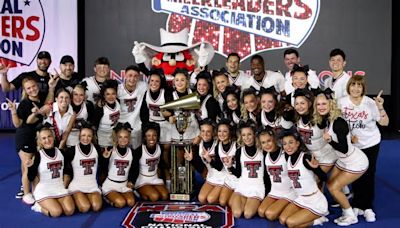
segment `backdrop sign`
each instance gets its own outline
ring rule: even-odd
[[[232,50],[241,50],[237,53],[242,57],[242,61],[248,56],[257,52],[279,48],[285,46],[300,47],[310,34],[316,23],[319,14],[320,4],[320,0],[312,0],[308,1],[300,0],[293,1],[269,0],[240,0],[236,1],[220,0],[152,0],[152,11],[159,13],[165,13],[169,14],[167,27],[170,32],[177,32],[187,27],[191,34],[190,38],[192,43],[205,40],[213,44],[214,48],[221,55],[226,56]],[[272,40],[279,45],[269,45],[261,41]],[[236,42],[229,42],[233,39],[237,39]]]

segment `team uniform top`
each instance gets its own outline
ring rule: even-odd
[[[143,100],[140,112],[142,112],[140,114],[142,122],[146,122],[148,121],[152,122],[156,122],[165,121],[166,120],[162,114],[161,111],[160,106],[163,105],[172,100],[172,96],[169,98],[165,97],[167,96],[166,90],[162,88],[158,92],[154,93],[149,90],[148,89],[145,93],[144,100]]]
[[[261,121],[262,126],[269,126],[273,129],[275,133],[279,134],[280,131],[284,129],[289,129],[293,126],[293,122],[289,120],[286,120],[284,116],[278,116],[275,110],[268,113],[263,110],[262,109],[260,116],[260,120],[257,121],[257,123],[260,123]]]
[[[68,187],[71,192],[75,192],[80,191],[85,193],[100,192],[97,182],[96,177],[97,179],[98,158],[99,148],[96,148],[93,144],[85,145],[80,143],[75,146],[71,147],[68,151],[65,156],[65,164],[66,162],[65,174],[68,174],[74,177]]]
[[[309,69],[307,79],[308,83],[310,86],[310,88],[315,89],[319,87],[319,83],[320,83],[317,75],[315,71]],[[292,77],[290,72],[286,72],[285,77],[285,90],[286,94],[289,94],[295,91],[295,89],[292,84]]]
[[[34,190],[33,193],[36,201],[40,201],[48,198],[57,198],[62,197],[68,195],[68,191],[65,188],[63,182],[64,157],[62,153],[56,147],[51,149],[42,149],[37,152],[35,157],[34,164],[28,168],[28,180],[33,181],[37,175],[39,177],[39,181]]]
[[[138,81],[135,90],[131,92],[127,90],[124,83],[118,85],[118,98],[120,101],[121,109],[120,122],[129,122],[134,129],[137,130],[140,128],[140,109],[143,99],[145,93],[147,88],[147,84],[142,81]]]
[[[158,177],[158,167],[160,163],[161,159],[162,151],[161,147],[157,144],[155,148],[149,148],[145,145],[138,147],[134,152],[133,162],[132,167],[133,171],[132,180],[135,184],[135,188],[137,189],[145,185],[160,185],[164,184],[163,180]]]
[[[79,141],[79,132],[83,121],[87,121],[91,123],[93,123],[92,119],[93,117],[94,111],[94,107],[92,103],[93,102],[87,101],[80,104],[82,105],[77,106],[72,103],[71,105],[73,110],[76,114],[76,118],[73,126],[67,140],[67,146],[71,146],[76,145]]]
[[[220,114],[220,110],[218,102],[216,101],[214,97],[213,97],[209,94],[205,95],[200,97],[201,105],[200,109],[196,111],[196,116],[198,121],[200,121],[209,118],[215,121],[217,120],[217,116]]]
[[[55,101],[52,106],[53,109],[49,116],[42,122],[47,123],[49,123],[53,127],[56,137],[57,140],[60,140],[63,134],[67,129],[72,117],[74,114],[73,110],[71,105],[70,104],[67,111],[62,117],[59,111],[59,107]],[[68,146],[72,145],[73,144],[69,144]]]
[[[215,157],[216,150],[218,143],[219,142],[215,140],[211,142],[207,142],[201,141],[199,145],[199,149],[198,154],[208,171],[207,174],[206,181],[214,185],[221,185],[221,187],[224,183],[225,176],[219,171],[216,169],[212,167],[211,163],[207,162],[206,159],[203,158],[202,154],[204,150],[208,151],[210,155],[210,156]]]
[[[321,148],[327,144],[323,138],[324,130],[319,128],[316,124],[312,124],[310,121],[311,117],[307,116],[300,116],[300,117],[296,124],[298,132],[302,137],[303,141],[305,144],[308,150],[313,151],[321,149]]]
[[[329,77],[325,80],[324,85],[325,88],[330,88],[334,91],[334,95],[337,100],[347,95],[346,87],[348,82],[351,77],[351,76],[346,73],[347,72],[342,72],[342,74],[338,76],[338,78],[337,79],[333,79],[333,77]]]
[[[95,76],[91,76],[91,77],[84,78],[82,81],[87,83],[86,92],[87,99],[95,104],[99,99],[100,101],[100,91],[103,84],[102,82],[98,82],[95,78]]]
[[[243,71],[241,70],[239,70],[239,74],[235,77],[232,77],[231,74],[228,73],[228,77],[230,85],[234,85],[239,87],[243,90],[244,89],[247,89],[242,86],[246,85],[251,78],[250,76]],[[247,88],[249,88],[248,86]]]
[[[285,81],[284,76],[279,72],[278,72],[267,70],[266,69],[264,77],[261,82],[259,82],[253,77],[250,78],[250,83],[248,87],[252,86],[258,91],[259,91],[261,87],[268,88],[272,86],[274,86],[276,91],[280,92],[284,91]]]
[[[341,98],[338,102],[340,108],[341,108],[343,117],[348,123],[350,130],[352,134],[357,136],[358,140],[354,145],[359,148],[362,149],[368,148],[378,144],[381,140],[381,134],[376,124],[381,118],[378,108],[374,100],[366,96],[363,96],[360,105],[354,105],[348,96]]]
[[[129,147],[124,149],[120,148],[114,148],[116,147],[112,148],[111,154],[108,160],[108,179],[115,182],[123,182],[128,181],[128,177],[130,177],[133,157],[132,151]]]

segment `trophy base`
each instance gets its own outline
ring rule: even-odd
[[[183,194],[175,193],[171,193],[170,196],[170,200],[177,201],[190,201],[192,197],[192,195],[190,194]]]

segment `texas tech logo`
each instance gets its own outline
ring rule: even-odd
[[[194,44],[204,40],[210,42],[218,53],[225,56],[232,52],[238,52],[243,61],[252,54],[269,50],[291,46],[299,48],[311,33],[316,23],[319,14],[320,4],[320,0],[295,0],[291,1],[271,0],[236,0],[234,1],[226,0],[152,0],[152,7],[153,11],[159,13],[165,13],[169,14],[166,27],[169,32],[179,32],[186,27],[190,32],[189,36],[192,40],[188,41]]]
[[[30,65],[34,60],[36,55],[39,51],[44,37],[45,25],[45,18],[42,6],[40,0],[4,0],[0,2],[1,9],[0,13],[1,17],[1,25],[2,31],[0,45],[0,56],[13,61],[26,65]]]

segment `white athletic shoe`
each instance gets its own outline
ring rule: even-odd
[[[41,205],[40,207],[39,203],[35,202],[33,206],[32,205],[31,210],[33,210],[33,211],[41,213]]]
[[[371,223],[376,221],[376,215],[372,209],[367,209],[364,211],[364,215],[366,222],[370,222]]]
[[[23,198],[22,196],[22,201],[26,204],[31,205],[35,203],[35,200],[32,194],[30,193],[26,193],[28,194],[24,194]]]
[[[314,220],[313,222],[313,226],[319,225],[321,226],[324,224],[322,223],[329,222],[329,219],[327,217],[323,216],[319,218]]]
[[[364,211],[361,209],[357,208],[353,208],[353,211],[356,216],[363,215],[364,215]]]
[[[335,223],[337,223],[337,225],[342,226],[347,226],[358,223],[358,220],[356,216],[344,215],[342,215],[342,216],[334,220]]]

